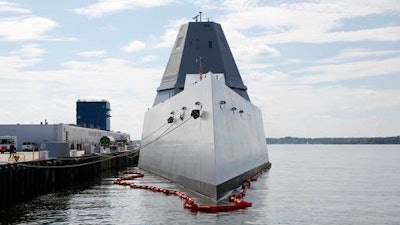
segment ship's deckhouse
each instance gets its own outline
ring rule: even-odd
[[[239,72],[220,24],[213,22],[190,22],[181,26],[176,40],[174,45],[160,85],[157,90],[157,94],[153,105],[155,105],[163,101],[180,92],[184,89],[186,74],[204,73],[210,71],[214,73],[223,73],[225,76],[226,85],[235,91],[245,99],[250,101],[245,84],[244,85]]]

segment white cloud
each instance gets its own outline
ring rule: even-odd
[[[169,21],[165,28],[165,31],[163,35],[161,35],[159,43],[154,46],[157,48],[172,48],[173,45],[176,39],[181,25],[188,22],[187,19],[177,19],[179,20]]]
[[[344,49],[339,52],[336,56],[330,58],[319,60],[320,63],[340,63],[358,60],[367,58],[384,57],[399,55],[400,54],[400,50],[373,50],[365,48],[353,48],[349,49]]]
[[[18,55],[25,58],[37,58],[45,54],[47,52],[37,44],[25,44],[21,46],[21,49],[15,52],[12,52],[12,54]]]
[[[240,67],[241,70],[254,71],[264,71],[268,68],[273,67],[273,65],[268,63],[250,63],[246,64]]]
[[[14,72],[22,68],[38,64],[38,63],[42,62],[43,59],[39,58],[24,58],[20,56],[0,56],[0,65],[1,71],[0,75],[2,78],[5,74]]]
[[[330,86],[320,87],[304,85],[294,85],[289,82],[292,77],[279,72],[273,72],[270,74],[259,75],[253,74],[246,74],[243,76],[249,89],[250,98],[255,105],[259,106],[262,112],[267,136],[281,137],[289,135],[294,136],[320,137],[335,136],[390,136],[398,134],[398,124],[400,124],[400,118],[394,114],[389,114],[385,117],[378,115],[390,109],[394,111],[400,110],[400,99],[392,96],[400,96],[400,90],[377,90],[361,88],[349,88],[338,86]]]
[[[323,82],[331,82],[347,80],[360,78],[367,77],[384,75],[391,74],[400,74],[400,57],[396,57],[392,58],[377,60],[369,60],[353,62],[348,62],[337,64],[327,64],[307,67],[296,72],[305,74],[303,73],[317,74],[315,75],[309,75],[295,79],[300,83],[313,84]]]
[[[262,41],[253,38],[249,38],[233,31],[228,30],[226,36],[227,39],[230,44],[231,50],[233,54],[235,59],[239,64],[246,65],[250,64],[253,62],[257,62],[266,58],[272,57],[276,57],[280,56],[280,52],[276,49],[272,47],[267,45]],[[236,33],[236,35],[233,34]],[[234,46],[234,48],[231,47]]]
[[[31,13],[31,11],[27,9],[18,7],[17,4],[10,2],[8,2],[0,1],[0,12],[17,13],[22,14],[26,14]]]
[[[221,7],[221,5],[220,7],[221,2],[216,0],[193,0],[193,4],[194,4],[200,9],[204,10],[208,10],[217,9]]]
[[[53,21],[46,18],[34,16],[23,16],[19,17],[0,18],[0,40],[2,39],[8,41],[34,40],[38,40],[47,38],[46,33],[53,29],[58,25]]]
[[[220,9],[229,10],[245,10],[252,7],[260,5],[260,0],[196,0],[192,2],[198,7],[204,10]]]
[[[137,40],[134,40],[132,41],[122,48],[126,52],[134,52],[139,51],[145,49],[146,46],[145,43]]]
[[[144,56],[142,59],[143,62],[152,62],[156,60],[157,58],[157,56],[155,55],[146,55],[148,56]]]
[[[119,12],[127,10],[132,10],[136,9],[149,8],[161,6],[169,4],[175,1],[173,0],[153,0],[149,1],[135,0],[98,0],[97,2],[88,6],[84,8],[78,8],[74,10],[78,14],[84,15],[90,17],[101,17],[105,15]]]
[[[0,101],[3,105],[0,120],[4,123],[38,123],[46,118],[50,122],[75,123],[75,104],[78,99],[86,99],[93,98],[110,100],[112,111],[111,128],[131,133],[132,137],[138,139],[141,135],[141,129],[146,109],[152,105],[163,68],[142,69],[132,66],[129,61],[113,58],[106,58],[95,62],[79,61],[71,61],[64,64],[64,68],[58,70],[22,71],[18,67],[13,70],[0,71],[2,79],[0,87],[3,93],[0,97]],[[24,109],[30,110],[21,110],[21,102]],[[3,61],[0,57],[0,67]],[[45,98],[47,104],[42,104]]]
[[[277,6],[269,6],[253,7],[248,10],[234,10],[221,18],[221,21],[228,30],[233,30],[246,37],[265,44],[288,43],[293,42],[297,43],[301,42],[308,43],[351,42],[363,40],[378,41],[396,41],[400,40],[400,27],[388,24],[377,28],[356,29],[344,31],[340,30],[345,22],[350,19],[381,14],[389,14],[393,12],[400,12],[400,6],[394,1],[389,0],[376,3],[373,1],[338,1],[334,2],[330,1],[313,1],[282,4]],[[255,29],[260,30],[257,35],[246,33]]]
[[[356,29],[350,29],[342,30],[347,21],[353,19],[358,19],[362,17],[391,14],[394,12],[400,12],[400,6],[394,0],[387,0],[377,3],[373,1],[339,1],[335,2],[322,0],[320,1],[297,1],[293,3],[286,3],[274,5],[270,2],[256,1],[247,1],[243,0],[233,1],[215,1],[210,7],[217,8],[226,12],[228,14],[223,15],[215,20],[221,23],[235,59],[240,67],[249,67],[249,64],[255,63],[259,64],[262,61],[268,61],[267,57],[285,57],[275,46],[290,43],[310,43],[308,44],[343,42],[376,41],[382,42],[389,41],[400,41],[400,26],[396,26],[396,23],[386,24],[376,27],[359,27]],[[177,33],[168,29],[168,33],[165,33],[163,39],[169,34],[169,41],[161,42],[168,46],[172,46]],[[204,4],[204,1],[196,1],[197,4]],[[242,7],[246,8],[246,10],[240,9]],[[241,7],[232,6],[236,5]]]
[[[321,32],[314,30],[296,30],[284,32],[284,33],[268,35],[262,38],[265,42],[269,44],[286,43],[294,42],[295,43],[320,43],[343,42],[370,41],[400,41],[400,26],[394,26],[392,27],[384,27],[372,29],[368,29],[352,31],[325,32]]]
[[[9,55],[3,56],[0,55],[0,68],[2,68],[2,73],[6,74],[8,73],[17,71],[22,68],[34,65],[36,65],[42,62],[43,60],[42,56],[46,53],[46,50],[42,48],[37,44],[24,44],[26,45],[22,45],[20,49],[16,51],[10,52]]]
[[[226,1],[221,1],[221,2],[220,6],[225,9],[228,10],[236,10],[240,11],[245,10],[250,10],[254,8],[255,7],[261,6],[263,2],[262,0],[224,0]]]
[[[98,57],[104,56],[106,53],[106,51],[104,50],[98,50],[96,51],[88,51],[78,52],[77,55],[83,57],[89,58]]]
[[[248,92],[251,100],[255,105],[262,107],[266,107],[267,99],[272,96],[265,94],[270,90],[266,90],[272,86],[275,88],[281,87],[285,88],[289,86],[291,81],[294,78],[289,74],[276,70],[272,70],[268,72],[263,72],[266,70],[260,70],[257,69],[253,70],[247,70],[242,74],[242,78],[244,83],[248,88]]]
[[[106,73],[111,72],[114,70],[118,68],[124,68],[128,66],[129,65],[129,61],[121,59],[110,58],[106,58],[101,61],[102,65],[102,66],[97,65],[100,62],[84,61],[69,61],[65,63],[64,64],[65,68],[69,70],[78,70],[87,71],[90,73],[94,71],[95,72],[99,72]]]
[[[261,44],[254,43],[251,41],[247,41],[249,42],[244,42],[240,45],[236,45],[237,47],[233,50],[235,53],[236,59],[242,61],[247,62],[247,63],[251,61],[255,58],[266,57],[275,57],[280,56],[280,55],[279,51],[272,47]]]

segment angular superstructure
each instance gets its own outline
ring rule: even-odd
[[[233,189],[238,187],[247,179],[257,173],[270,167],[264,131],[261,111],[251,103],[247,94],[247,89],[242,80],[220,25],[213,22],[193,22],[182,25],[173,49],[153,106],[146,112],[144,121],[139,162],[139,167],[181,184],[216,201],[222,198]]]
[[[223,73],[225,76],[226,85],[250,102],[247,92],[247,87],[244,85],[228,44],[220,24],[212,22],[191,22],[181,26],[176,40],[174,45],[160,85],[157,90],[157,94],[153,106],[180,92],[184,89],[186,74],[204,73],[210,71],[214,73]]]

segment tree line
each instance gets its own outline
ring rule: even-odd
[[[293,137],[289,137],[277,138],[266,138],[267,144],[400,144],[400,136],[386,137],[359,137],[337,138],[309,138]]]

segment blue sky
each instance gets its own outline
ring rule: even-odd
[[[180,25],[190,21],[200,10],[204,17],[221,24],[252,101],[262,110],[265,130],[268,137],[296,136],[306,137],[391,136],[400,134],[400,2],[396,0],[343,0],[277,1],[245,0],[195,0],[191,1],[159,0],[140,1],[134,0],[51,1],[47,0],[0,0],[0,124],[24,124],[39,123],[46,119],[50,123],[75,123],[77,99],[108,99],[112,107],[111,130],[127,132],[135,139],[140,139],[144,113],[152,104]]]

